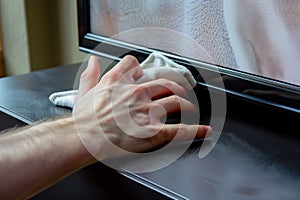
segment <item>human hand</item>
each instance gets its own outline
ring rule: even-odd
[[[172,139],[181,140],[193,138],[203,138],[207,135],[210,135],[212,131],[209,126],[200,125],[172,124],[165,124],[160,120],[165,115],[180,111],[196,112],[195,106],[190,102],[182,98],[187,95],[185,89],[176,83],[165,79],[160,79],[138,84],[135,82],[142,76],[143,72],[137,60],[132,56],[126,56],[112,69],[103,76],[99,82],[100,68],[96,57],[91,56],[89,60],[88,66],[81,76],[78,94],[75,101],[73,112],[73,117],[75,120],[78,133],[83,143],[89,151],[93,153],[99,159],[107,159],[120,156],[127,152],[142,152],[147,151],[171,141]]]

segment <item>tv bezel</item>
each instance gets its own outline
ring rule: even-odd
[[[273,107],[274,108],[290,112],[296,114],[300,114],[300,86],[285,82],[245,72],[227,67],[209,63],[202,61],[198,61],[172,54],[168,52],[160,52],[175,61],[189,68],[196,68],[202,71],[202,73],[209,74],[212,76],[216,73],[221,75],[223,77],[225,88],[220,88],[206,83],[202,80],[197,79],[199,85],[217,90],[224,91],[228,94],[245,100]],[[121,52],[126,52],[137,57],[140,62],[147,57],[150,53],[157,50],[120,41],[103,36],[97,35],[91,32],[90,15],[90,4],[89,0],[77,0],[78,28],[78,32],[79,42],[78,46],[80,51],[90,53],[117,61],[121,60],[126,54]],[[249,91],[249,89],[256,90],[258,94],[252,93],[245,93],[245,91]],[[101,51],[94,50],[101,43]]]

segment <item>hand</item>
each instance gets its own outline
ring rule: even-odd
[[[23,129],[16,129],[0,137],[0,179],[5,181],[0,182],[0,196],[4,199],[27,199],[43,189],[48,187],[64,177],[98,160],[109,159],[133,152],[143,152],[159,146],[170,141],[204,137],[212,132],[209,126],[196,125],[174,124],[166,125],[160,121],[161,116],[178,111],[194,111],[194,105],[182,97],[186,93],[184,89],[174,82],[163,79],[137,84],[136,80],[142,76],[143,72],[136,59],[130,55],[126,57],[98,81],[100,72],[97,59],[93,55],[89,61],[87,69],[82,73],[78,94],[76,98],[72,115],[35,124],[28,126]]]
[[[180,140],[191,138],[201,138],[211,134],[212,130],[209,126],[200,125],[172,124],[165,124],[161,122],[161,118],[165,115],[180,111],[196,112],[195,106],[191,103],[183,98],[186,94],[185,89],[176,83],[165,79],[161,79],[138,84],[135,81],[142,76],[143,72],[137,60],[132,56],[127,56],[120,61],[117,65],[103,76],[99,83],[98,80],[100,73],[98,61],[95,56],[91,56],[87,68],[81,76],[78,94],[75,101],[73,112],[77,130],[84,145],[91,152],[99,159],[106,159],[122,155],[125,151],[136,152],[143,152],[164,144],[173,139]]]

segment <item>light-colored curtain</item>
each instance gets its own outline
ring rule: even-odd
[[[171,52],[179,55],[220,65],[259,75],[300,85],[300,0],[294,0],[205,0],[116,0],[112,1],[106,0],[91,0],[91,29],[93,33],[115,38],[131,43]],[[176,37],[181,34],[193,39],[195,45],[190,45],[184,37]],[[181,33],[174,36],[171,31],[165,34],[166,30],[171,30]],[[194,52],[197,52],[200,48],[204,50],[194,56]],[[157,29],[148,29],[154,27]],[[207,59],[208,55],[211,59]]]

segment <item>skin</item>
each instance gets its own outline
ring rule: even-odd
[[[91,56],[86,70],[82,73],[80,81],[79,92],[76,98],[72,115],[62,117],[41,122],[25,127],[7,131],[0,136],[0,199],[24,199],[29,198],[67,176],[86,166],[105,159],[111,159],[122,156],[126,156],[126,151],[117,151],[112,149],[107,139],[120,148],[132,152],[143,152],[159,146],[173,139],[176,134],[179,141],[189,138],[203,138],[213,132],[209,126],[199,125],[171,124],[167,125],[160,122],[160,118],[167,113],[171,113],[181,110],[193,112],[196,108],[193,104],[183,98],[186,94],[185,89],[174,82],[162,79],[139,84],[134,82],[143,75],[143,71],[135,57],[129,56],[124,58],[98,81],[100,73],[98,61],[95,57]],[[126,119],[129,113],[132,119],[141,129],[130,129],[131,135],[126,134],[116,121]],[[97,141],[89,143],[88,151],[82,140]],[[127,113],[123,109],[122,105],[127,105]],[[114,99],[114,90],[119,95]],[[95,138],[95,133],[100,133],[100,137]],[[96,156],[92,155],[90,149]]]

